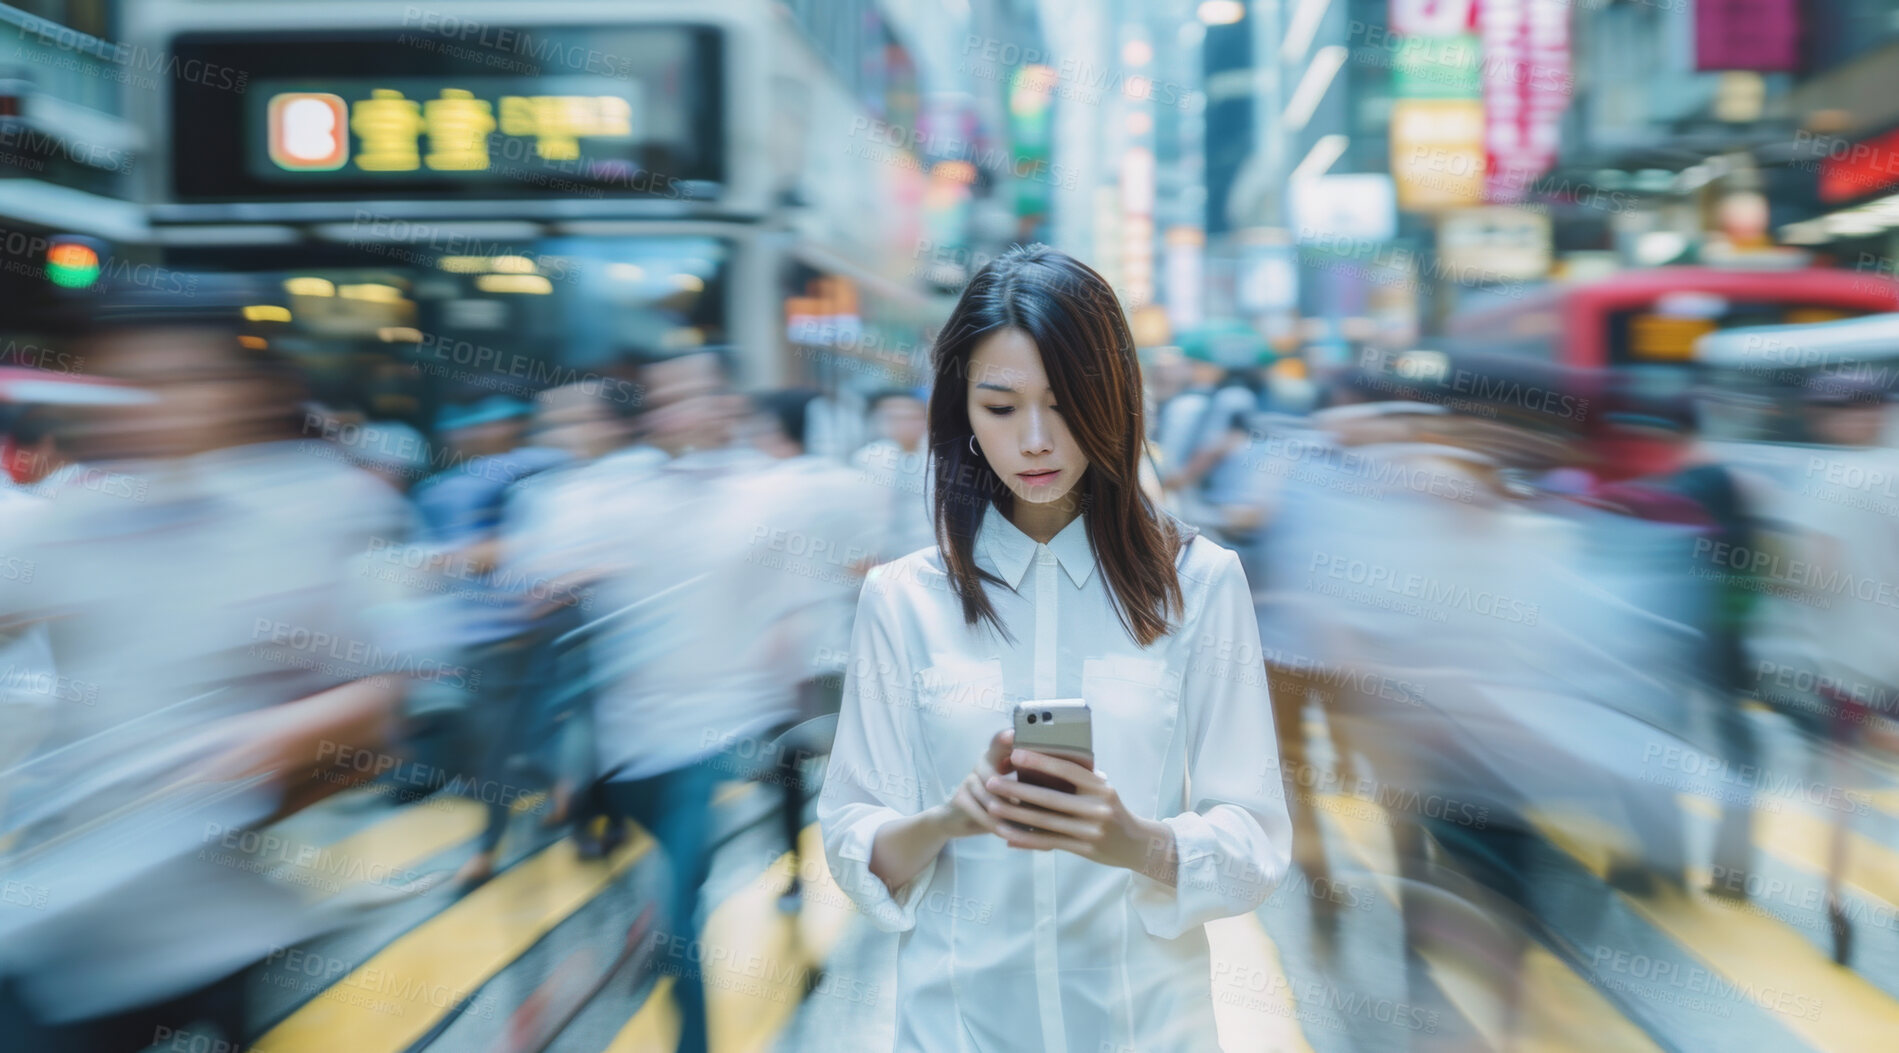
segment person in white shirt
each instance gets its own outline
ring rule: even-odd
[[[887,523],[877,559],[882,563],[935,544],[930,514],[929,448],[925,445],[926,422],[924,402],[911,391],[891,388],[870,397],[870,413],[880,437],[857,451],[850,460],[865,480],[876,487]]]
[[[818,814],[828,863],[840,885],[876,927],[898,932],[896,1048],[926,1053],[1037,1049],[1060,1053],[1121,1049],[1198,1051],[1217,1048],[1205,922],[1256,910],[1288,869],[1291,829],[1279,786],[1272,718],[1250,591],[1236,556],[1159,512],[1137,485],[1143,430],[1138,372],[1129,327],[1109,285],[1091,268],[1041,245],[1006,253],[975,276],[941,332],[929,414],[940,545],[873,569],[859,600],[839,726]],[[1084,697],[1092,713],[1095,770],[1013,746],[1012,713],[1016,701]],[[1030,769],[1073,783],[1073,794],[1030,785],[1015,776]]]

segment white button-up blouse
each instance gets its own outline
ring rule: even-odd
[[[1014,588],[986,587],[1014,642],[1000,638],[986,623],[967,627],[936,547],[920,550],[872,571],[859,599],[838,731],[818,811],[828,863],[840,884],[878,928],[899,932],[897,1048],[908,1053],[1196,1051],[1217,1049],[1205,922],[1257,909],[1288,868],[1291,836],[1251,594],[1235,553],[1196,536],[1177,559],[1185,612],[1177,630],[1141,648],[1118,620],[1079,516],[1045,545],[1027,536],[991,505],[976,537],[976,561]],[[894,897],[868,868],[874,836],[884,823],[946,802],[1022,699],[1083,697],[1092,710],[1095,765],[1133,813],[1171,827],[1180,853],[1176,887],[1068,853],[1015,849],[991,833],[956,839]]]

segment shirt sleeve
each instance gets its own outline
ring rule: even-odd
[[[1162,820],[1175,834],[1178,857],[1177,883],[1172,887],[1135,872],[1131,887],[1134,906],[1148,934],[1173,939],[1209,921],[1256,911],[1285,874],[1290,862],[1291,825],[1278,775],[1277,745],[1250,590],[1235,553],[1221,547],[1217,568],[1201,615],[1189,641],[1190,653],[1205,656],[1192,662],[1182,684],[1182,718],[1187,734],[1185,768],[1191,798],[1188,810]]]
[[[896,629],[883,568],[873,569],[859,595],[837,729],[817,812],[826,855],[833,877],[876,927],[889,933],[913,929],[917,905],[935,870],[935,859],[894,896],[869,866],[875,834],[886,823],[924,811],[914,747],[918,738],[908,702],[912,691],[909,664],[895,638]]]

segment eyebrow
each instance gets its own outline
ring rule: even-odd
[[[994,390],[1014,394],[1018,393],[1016,389],[1003,385],[990,382],[980,382],[975,386],[979,389]]]

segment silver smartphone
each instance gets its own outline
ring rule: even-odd
[[[1017,704],[1014,713],[1015,748],[1035,751],[1069,760],[1093,771],[1092,726],[1091,711],[1086,701],[1080,698],[1023,701]],[[1075,788],[1071,782],[1029,770],[1018,770],[1018,778],[1024,782],[1072,793]]]

